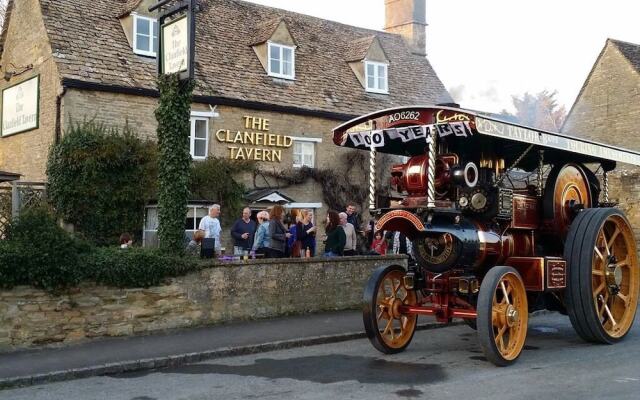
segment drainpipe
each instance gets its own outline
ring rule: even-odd
[[[63,85],[63,90],[56,98],[56,118],[55,131],[54,144],[59,144],[62,134],[61,120],[62,114],[61,107],[62,99],[65,94],[67,89]]]

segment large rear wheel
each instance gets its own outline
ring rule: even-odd
[[[477,328],[479,341],[486,357],[489,361],[498,366],[506,366],[515,362],[523,349],[526,337],[528,324],[528,308],[526,291],[522,280],[519,274],[514,268],[505,266],[496,266],[489,271],[482,281],[477,304]]]
[[[578,334],[586,341],[611,344],[621,340],[631,329],[636,313],[640,283],[640,271],[638,267],[638,259],[633,231],[621,210],[613,208],[586,209],[578,214],[570,229],[565,250],[565,258],[568,264],[568,284],[565,297],[571,322]]]
[[[417,315],[413,314],[407,315],[401,313],[399,309],[401,305],[416,305],[417,299],[416,293],[412,290],[407,290],[404,286],[403,279],[406,273],[404,268],[397,265],[377,268],[367,283],[364,294],[363,320],[367,336],[375,348],[384,353],[389,354],[401,352],[408,346],[412,339],[416,328],[417,320]]]

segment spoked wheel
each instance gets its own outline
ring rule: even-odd
[[[585,209],[576,218],[570,230],[565,249],[565,258],[568,263],[569,280],[565,296],[569,315],[573,326],[579,335],[586,341],[611,344],[622,339],[629,331],[633,323],[637,307],[640,282],[640,274],[634,236],[628,221],[620,210],[612,208]]]
[[[404,268],[397,265],[381,267],[374,271],[365,288],[364,297],[363,321],[367,335],[374,347],[383,353],[390,354],[401,352],[408,346],[412,339],[416,328],[417,320],[417,315],[405,315],[400,312],[399,307],[403,305],[416,305],[417,297],[414,291],[405,289],[403,279],[406,273]]]
[[[516,361],[524,346],[527,332],[528,314],[527,295],[522,279],[516,270],[511,267],[503,266],[496,266],[489,271],[482,281],[477,304],[477,327],[479,341],[486,357],[489,361],[498,366],[506,366]]]

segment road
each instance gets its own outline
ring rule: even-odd
[[[640,326],[638,322],[625,340],[613,346],[587,344],[578,338],[566,317],[556,314],[536,316],[530,320],[528,338],[524,352],[516,364],[506,368],[496,368],[485,360],[477,343],[475,331],[463,325],[417,332],[407,351],[397,355],[385,356],[375,351],[366,339],[238,357],[220,359],[158,371],[100,377],[1,391],[0,399],[25,400],[141,400],[270,399],[480,399],[640,399]]]

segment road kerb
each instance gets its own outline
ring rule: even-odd
[[[119,374],[129,372],[154,370],[220,358],[247,355],[317,345],[334,343],[365,338],[367,334],[363,331],[285,340],[245,346],[220,348],[212,350],[136,360],[132,360],[89,367],[64,370],[28,376],[23,376],[0,379],[0,389],[6,389],[36,385],[98,376]],[[461,324],[463,322],[455,322],[450,324],[428,323],[418,325],[416,330],[427,330]]]

